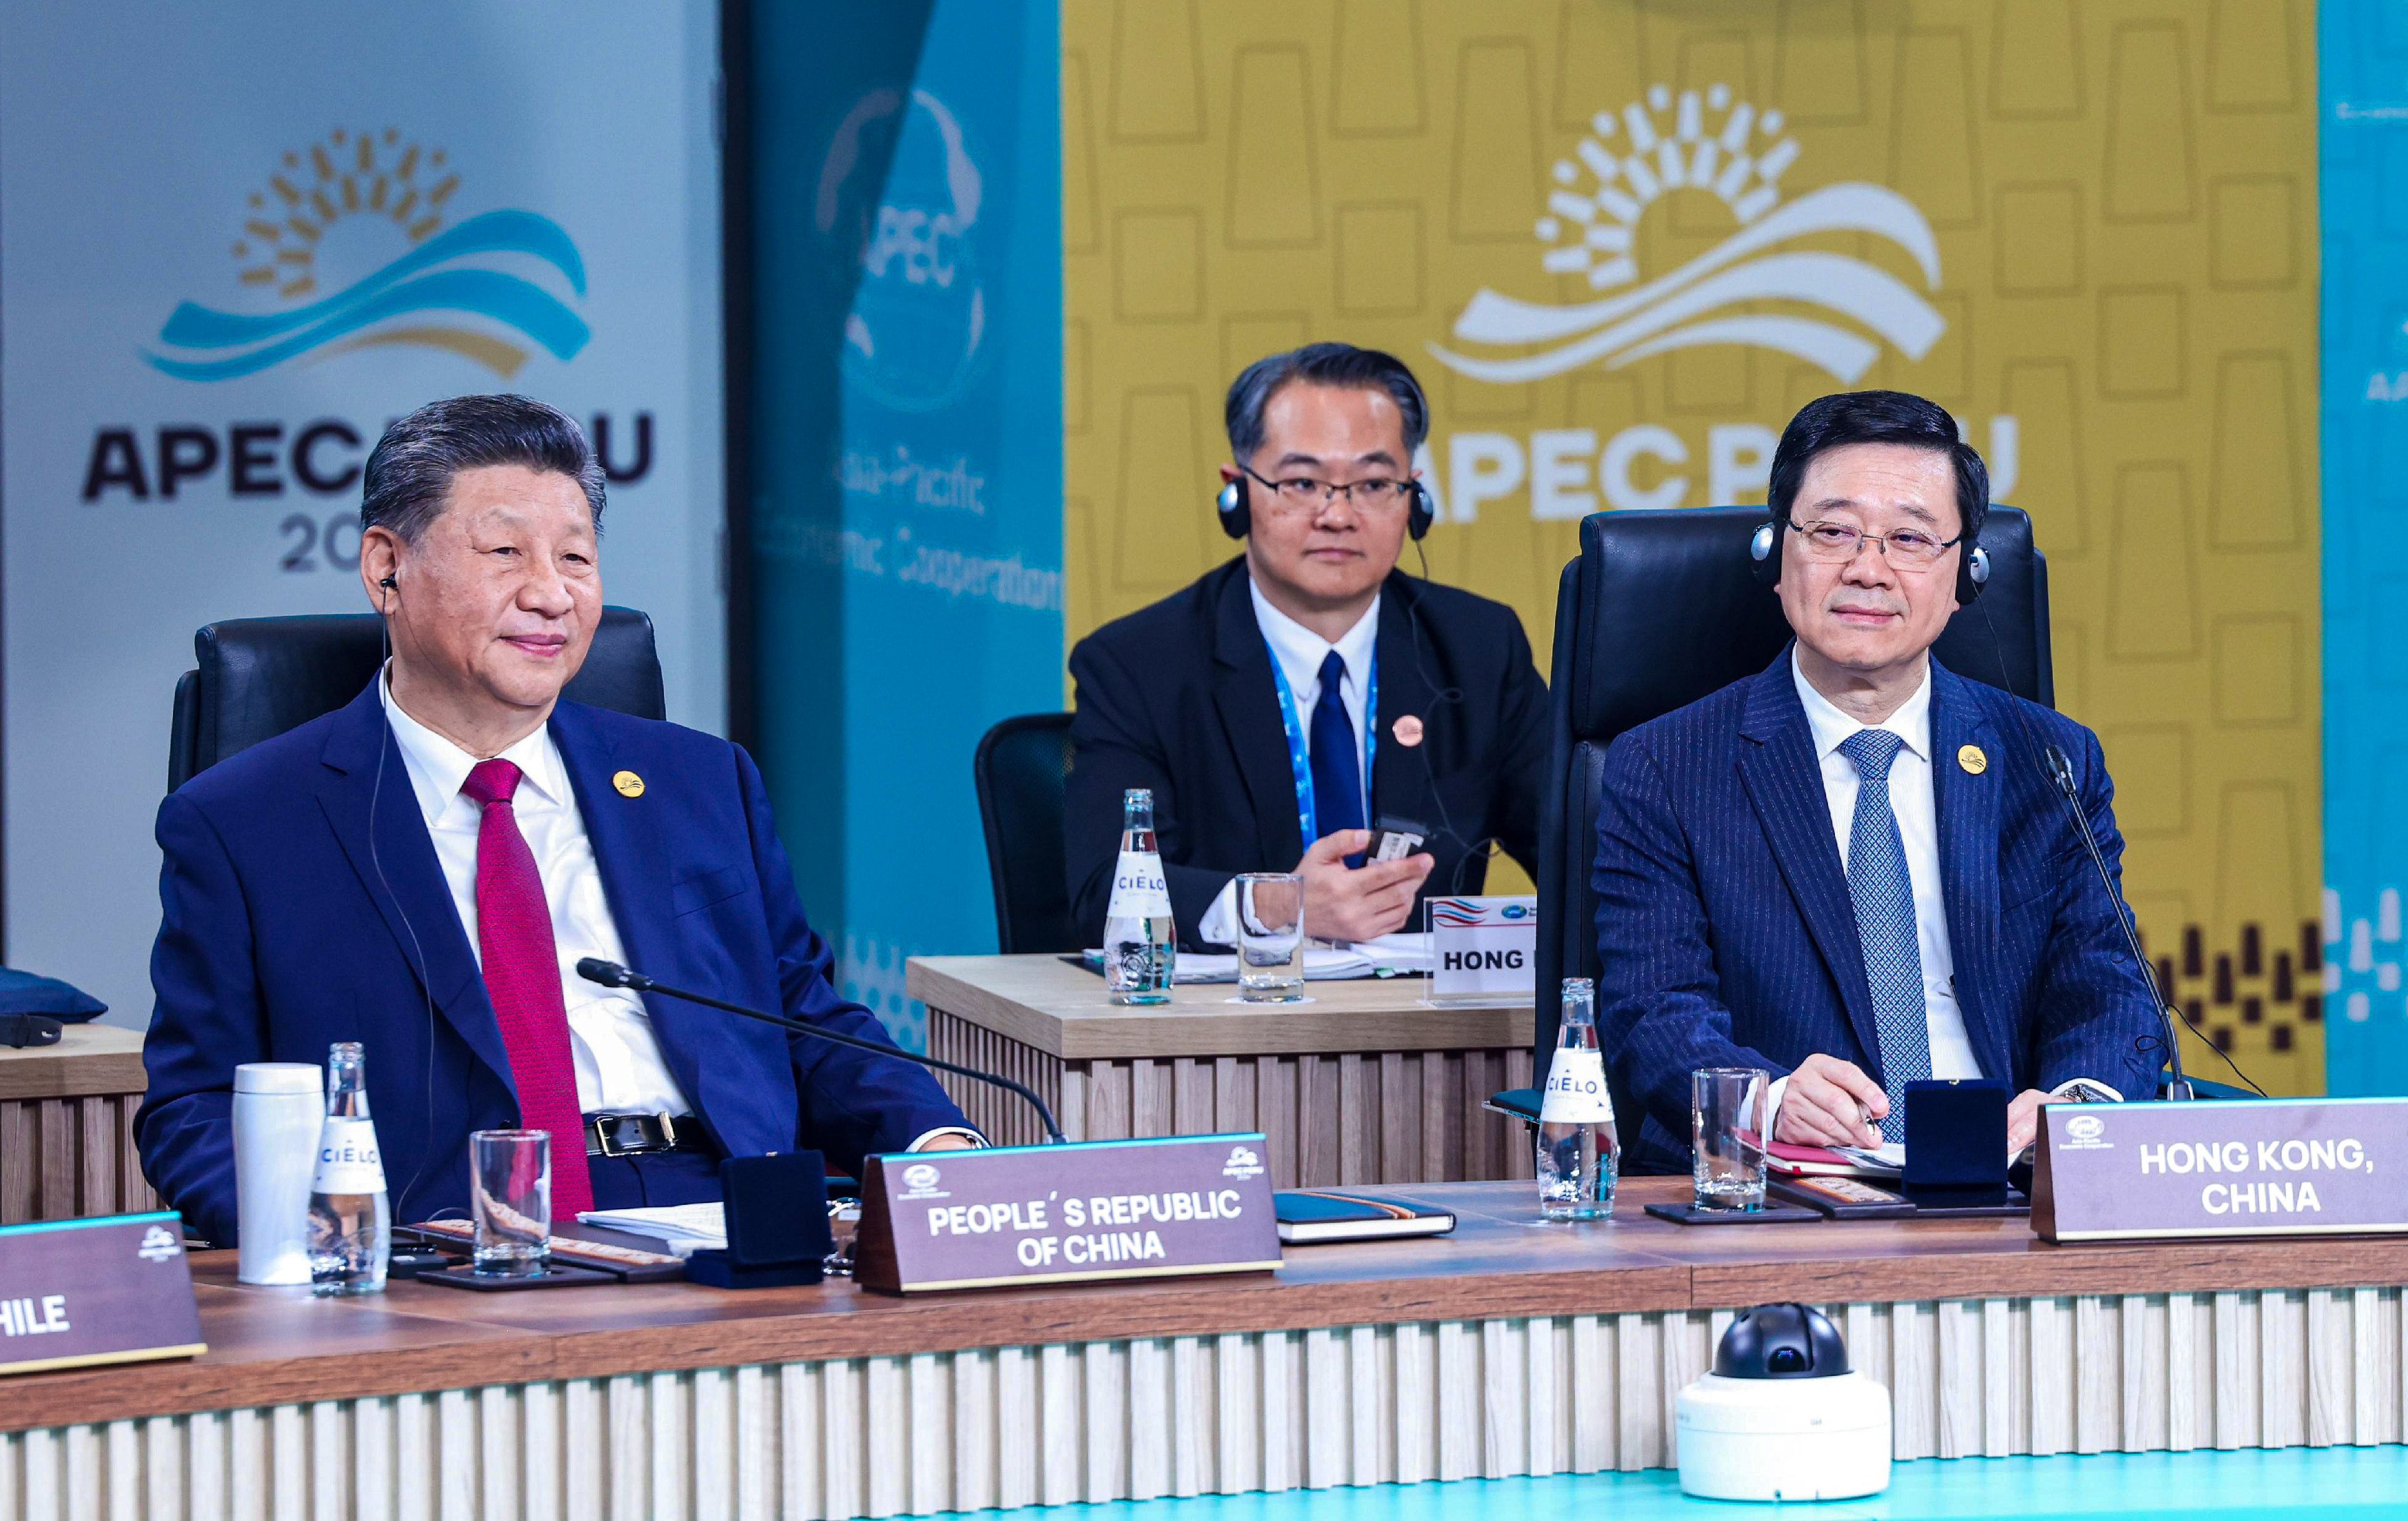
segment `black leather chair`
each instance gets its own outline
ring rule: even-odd
[[[1071,763],[1070,714],[1063,712],[1015,716],[997,723],[982,737],[974,755],[974,776],[989,860],[999,947],[1006,954],[1076,953],[1082,949],[1070,919],[1063,837],[1066,784]]]
[[[380,617],[363,613],[228,620],[204,626],[195,633],[196,667],[180,675],[175,687],[169,753],[169,792],[215,763],[347,704],[366,686],[383,656]],[[649,615],[634,610],[606,606],[586,661],[563,693],[569,699],[652,720],[666,718],[663,679]]]
[[[1692,510],[1599,513],[1583,521],[1580,557],[1565,567],[1560,582],[1552,666],[1550,789],[1541,801],[1535,1070],[1543,1076],[1557,1035],[1561,979],[1597,976],[1596,900],[1590,886],[1600,775],[1606,749],[1623,732],[1764,669],[1790,637],[1775,595],[1753,578],[1746,547],[1766,514],[1760,507]],[[2028,514],[2003,506],[1991,509],[1981,537],[1993,568],[1984,596],[1955,616],[1933,653],[1950,670],[2054,707],[2045,558],[2035,548]],[[1623,1135],[1632,1135],[1634,1113],[1617,1114]],[[1500,1095],[1498,1108],[1521,1108]]]

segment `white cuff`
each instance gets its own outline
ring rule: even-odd
[[[906,1149],[907,1153],[923,1152],[932,1141],[941,1137],[957,1137],[972,1142],[975,1147],[983,1148],[989,1144],[984,1138],[973,1129],[957,1126],[944,1126],[932,1129],[919,1136]]]
[[[1197,939],[1203,943],[1233,946],[1240,940],[1236,909],[1236,881],[1234,876],[1214,898],[1197,928]]]
[[[1784,1097],[1789,1076],[1784,1075],[1773,1083],[1768,1094],[1766,1115],[1766,1140],[1769,1144],[1778,1137],[1778,1117],[1781,1105]]]

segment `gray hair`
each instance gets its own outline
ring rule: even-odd
[[[427,404],[389,425],[366,460],[363,479],[362,528],[382,527],[413,545],[443,509],[453,478],[464,469],[516,464],[533,470],[566,475],[577,481],[587,500],[597,537],[605,503],[605,479],[601,464],[577,422],[545,403],[511,394],[454,396]]]
[[[1390,395],[1401,413],[1408,461],[1427,438],[1428,408],[1422,388],[1406,364],[1387,352],[1338,342],[1319,342],[1261,359],[1247,367],[1231,385],[1225,406],[1225,423],[1235,460],[1249,461],[1264,443],[1264,414],[1272,396],[1283,386],[1295,380],[1346,389],[1382,390]]]

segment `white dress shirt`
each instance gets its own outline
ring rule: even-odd
[[[1376,595],[1369,610],[1334,644],[1276,609],[1250,579],[1249,589],[1257,623],[1293,697],[1296,718],[1310,747],[1312,716],[1321,698],[1320,669],[1327,655],[1335,651],[1346,666],[1339,695],[1347,716],[1356,755],[1362,754],[1369,700],[1369,679],[1378,626],[1379,598]],[[1205,943],[1234,944],[1238,938],[1234,879],[1217,896],[1197,929],[1197,939]],[[1369,797],[1371,778],[1367,768],[1362,771],[1362,814],[1367,825],[1371,822]]]
[[[1863,728],[1873,727],[1892,732],[1902,741],[1886,778],[1891,806],[1903,846],[1916,920],[1932,1077],[1936,1081],[1983,1078],[1954,988],[1954,959],[1942,886],[1930,739],[1931,682],[1928,666],[1916,691],[1881,724],[1867,725],[1843,711],[1814,689],[1798,667],[1793,647],[1792,674],[1811,730],[1843,874],[1849,860],[1860,778],[1854,763],[1838,747]],[[1775,1123],[1788,1079],[1776,1081],[1768,1100]]]
[[[626,989],[606,989],[575,975],[576,961],[587,955],[622,963],[625,959],[589,839],[558,749],[545,725],[501,753],[523,773],[510,806],[543,882],[560,967],[580,1108],[584,1112],[630,1112],[689,1115],[694,1108],[667,1069],[639,997]],[[460,790],[479,759],[412,718],[392,696],[388,680],[380,683],[380,693],[471,952],[481,959],[476,897],[476,867],[481,809]]]

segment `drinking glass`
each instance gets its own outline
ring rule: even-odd
[[[1241,1001],[1274,1003],[1300,1001],[1302,996],[1303,883],[1301,877],[1291,873],[1251,873],[1238,876],[1238,911],[1240,926],[1240,996]]]
[[[1700,1210],[1754,1212],[1763,1208],[1766,1191],[1765,1112],[1770,1085],[1770,1073],[1756,1069],[1703,1069],[1692,1072],[1692,1129],[1694,1203]]]
[[[551,1135],[548,1131],[528,1129],[490,1129],[472,1132],[473,1268],[477,1273],[498,1276],[539,1276],[548,1270],[551,1218]]]

